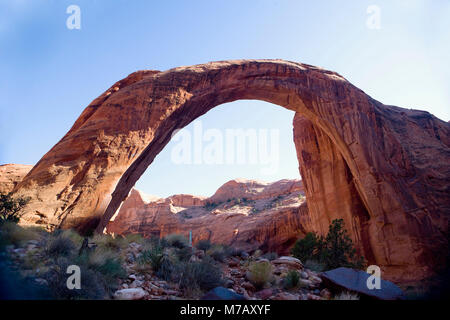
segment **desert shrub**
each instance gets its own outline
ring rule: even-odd
[[[206,204],[202,207],[205,208],[207,210],[211,210],[215,208],[220,205],[220,203],[210,202],[206,202]]]
[[[211,244],[210,240],[199,240],[196,245],[195,245],[197,249],[206,251],[211,248],[212,244]]]
[[[256,259],[260,258],[263,254],[262,250],[258,249],[254,251],[252,255],[253,258]]]
[[[14,222],[6,221],[2,223],[0,231],[2,244],[5,245],[11,245],[19,246],[25,243],[30,240],[39,240],[43,237],[43,232],[35,228],[27,227],[23,227],[18,225]]]
[[[70,239],[74,244],[78,249],[82,244],[83,240],[83,237],[76,231],[72,229],[66,229],[68,230],[63,230],[61,233],[61,235]]]
[[[304,267],[310,270],[317,272],[321,272],[325,270],[326,269],[326,265],[323,263],[321,263],[316,260],[306,260],[305,264],[304,262]]]
[[[222,275],[220,268],[215,265],[211,259],[205,259],[201,261],[192,262],[188,262],[180,265],[177,274],[179,274],[179,279],[178,279],[180,288],[186,291],[187,290],[196,292],[198,289],[203,291],[207,291],[212,289],[223,284]]]
[[[229,255],[231,256],[242,257],[244,255],[249,255],[246,252],[241,249],[237,248],[230,247],[229,250]]]
[[[342,292],[336,295],[335,295],[333,299],[336,300],[358,300],[360,299],[358,295],[353,293],[347,292]]]
[[[157,270],[154,270],[156,275],[160,278],[166,281],[170,281],[173,280],[174,275],[174,271],[176,267],[176,259],[169,254],[165,252],[161,258],[161,259],[159,267]]]
[[[123,238],[124,243],[127,245],[134,242],[134,243],[141,244],[145,244],[146,240],[141,234],[133,233],[132,233],[125,235]]]
[[[302,239],[297,240],[291,250],[291,254],[302,261],[304,261],[312,259],[316,253],[318,248],[320,239],[315,233],[310,232],[305,235],[306,236]]]
[[[303,239],[297,240],[291,252],[293,256],[302,260],[315,260],[321,264],[325,265],[325,269],[332,269],[340,267],[362,268],[364,264],[364,260],[362,256],[358,257],[352,241],[348,235],[344,227],[344,223],[343,219],[336,219],[330,224],[328,232],[325,238],[309,232]]]
[[[192,254],[192,248],[188,246],[180,249],[176,249],[175,254],[178,260],[183,261],[187,261],[191,258]]]
[[[45,255],[50,258],[67,257],[73,254],[76,248],[75,245],[69,237],[62,232],[58,232],[58,233],[48,238],[44,250]]]
[[[91,269],[100,273],[105,276],[109,280],[114,280],[118,278],[122,278],[126,276],[126,273],[122,265],[123,262],[120,256],[116,253],[110,250],[106,249],[96,249],[96,250],[87,254],[87,266]]]
[[[300,277],[299,273],[295,270],[289,270],[287,274],[283,280],[283,287],[288,290],[298,287],[300,281]]]
[[[362,257],[357,257],[355,248],[352,241],[344,228],[344,224],[343,219],[338,219],[333,221],[329,228],[328,234],[325,239],[325,244],[320,252],[322,261],[326,264],[328,268],[332,269],[340,267],[345,267],[362,268],[364,262]]]
[[[152,247],[159,246],[163,248],[163,249],[169,247],[169,244],[165,238],[153,237],[145,239],[145,242],[144,247],[148,247],[148,246]]]
[[[182,248],[189,246],[188,240],[182,235],[180,234],[171,234],[165,237],[165,238],[169,246],[181,249]]]
[[[36,270],[37,268],[42,269],[46,268],[45,267],[44,262],[45,264],[44,258],[43,260],[39,250],[37,249],[33,249],[35,250],[28,250],[23,258],[21,266],[25,269]]]
[[[265,285],[271,281],[273,276],[272,275],[273,268],[270,262],[264,261],[258,262],[253,262],[249,265],[247,277],[250,282],[258,289],[262,289]]]
[[[275,252],[268,252],[264,254],[261,257],[261,258],[266,259],[270,261],[274,260],[278,258],[278,254]]]
[[[0,225],[7,222],[17,223],[20,219],[20,210],[28,203],[29,199],[27,198],[12,198],[11,193],[5,194],[0,192]]]
[[[94,243],[101,249],[120,250],[124,248],[129,244],[127,242],[122,236],[114,237],[108,234],[96,234],[91,238],[90,242]]]
[[[229,253],[226,246],[221,245],[213,245],[210,249],[206,251],[206,254],[213,258],[215,260],[220,262],[224,262],[227,257],[229,256]]]
[[[137,260],[138,265],[143,266],[147,264],[149,264],[151,267],[155,272],[159,270],[161,266],[163,258],[164,250],[162,246],[160,245],[154,245],[151,249],[143,251],[142,253]]]
[[[72,264],[67,258],[58,258],[47,273],[42,277],[47,280],[49,288],[54,299],[68,299],[72,300],[85,299],[103,299],[107,297],[107,287],[108,285],[104,278],[100,273],[90,269],[84,265],[80,265],[81,277],[81,289],[75,289],[71,290],[67,288],[67,280],[68,276],[67,271],[67,267]]]

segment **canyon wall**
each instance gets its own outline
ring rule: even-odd
[[[302,225],[307,224],[309,218],[301,180],[283,180],[273,183],[266,183],[248,180],[232,180],[220,187],[214,195],[208,198],[184,194],[159,199],[146,196],[140,191],[133,189],[118,211],[107,225],[107,233],[123,235],[130,233],[139,233],[146,237],[163,237],[173,233],[182,234],[188,238],[191,231],[194,245],[198,240],[209,240],[214,243],[226,244],[238,249],[249,251],[258,249],[286,254],[297,239],[305,234]]]
[[[33,167],[32,165],[12,164],[5,164],[0,166],[0,193],[6,194],[13,191],[14,187],[16,186]]]
[[[119,81],[91,103],[82,113],[68,133],[43,157],[14,189],[15,196],[31,197],[20,223],[45,225],[49,229],[75,227],[82,231],[97,227],[97,231],[102,232],[138,179],[168,142],[175,131],[185,126],[217,105],[241,99],[254,99],[266,101],[297,112],[294,124],[296,148],[307,194],[310,220],[307,229],[323,233],[332,218],[343,217],[350,226],[351,235],[370,262],[381,266],[384,274],[392,279],[423,279],[443,264],[442,253],[448,250],[447,236],[450,211],[450,125],[423,111],[409,110],[383,104],[371,98],[337,73],[304,64],[280,60],[237,60],[216,62],[187,67],[181,67],[162,72],[150,70],[136,72]]]

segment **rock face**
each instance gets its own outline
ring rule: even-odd
[[[334,217],[344,217],[353,239],[371,263],[379,265],[387,277],[405,280],[423,279],[444,262],[442,252],[448,250],[447,237],[450,213],[450,124],[440,120],[426,112],[385,105],[373,99],[351,84],[339,74],[308,65],[280,60],[238,60],[216,62],[164,71],[139,71],[116,83],[86,108],[69,131],[33,168],[14,190],[17,196],[28,196],[32,199],[24,211],[22,223],[44,225],[50,228],[57,227],[87,229],[97,226],[97,230],[102,231],[142,174],[168,142],[173,132],[185,126],[217,105],[241,99],[256,99],[276,104],[296,112],[294,123],[295,143],[307,194],[310,220],[305,229],[322,233]]]
[[[191,230],[194,244],[198,241],[207,239],[215,243],[221,243],[231,245],[236,248],[248,251],[260,249],[282,253],[286,253],[291,246],[304,232],[301,225],[307,223],[308,213],[305,201],[303,187],[300,180],[282,180],[272,183],[266,183],[249,180],[238,179],[230,181],[221,186],[214,195],[208,198],[189,195],[177,195],[162,199],[146,196],[140,191],[133,189],[116,214],[107,225],[106,232],[116,234],[139,233],[145,236],[157,236],[161,237],[174,233],[182,234],[187,237]]]
[[[14,188],[26,175],[32,168],[32,165],[12,164],[5,164],[0,166],[0,193],[7,193],[11,192]]]

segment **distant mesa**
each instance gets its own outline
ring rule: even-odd
[[[139,233],[147,237],[153,236],[162,237],[174,233],[182,234],[188,237],[191,231],[194,244],[200,240],[208,240],[212,242],[226,244],[245,251],[252,251],[258,249],[277,252],[281,254],[288,253],[289,249],[298,237],[305,233],[302,227],[308,217],[308,212],[305,200],[303,186],[301,180],[282,180],[272,183],[265,183],[252,180],[236,179],[226,183],[218,189],[214,195],[208,198],[184,194],[176,195],[165,198],[159,198],[145,195],[140,191],[133,189],[118,211],[107,225],[107,232],[117,234]]]

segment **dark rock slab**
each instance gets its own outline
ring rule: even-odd
[[[227,289],[223,287],[216,287],[205,294],[201,299],[202,300],[246,300],[246,298],[242,295],[238,294],[231,290]]]
[[[320,275],[324,283],[324,285],[336,288],[355,292],[363,296],[384,300],[395,300],[403,298],[403,291],[398,286],[391,282],[381,279],[381,284],[380,289],[369,289],[367,286],[367,280],[371,275],[366,272],[349,268],[343,267],[324,272]]]

